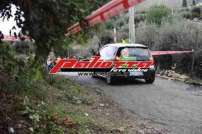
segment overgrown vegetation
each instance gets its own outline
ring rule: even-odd
[[[156,24],[161,25],[162,20],[168,18],[168,17],[171,13],[171,10],[165,6],[161,5],[163,6],[155,6],[151,8],[150,9],[147,13],[146,18],[146,20],[147,22]]]
[[[194,49],[195,51],[195,57],[201,57],[201,54],[198,53],[202,50],[201,45],[202,38],[198,37],[202,31],[200,24],[189,21],[182,18],[173,18],[171,22],[164,22],[164,24],[160,27],[155,26],[157,25],[148,25],[144,23],[141,23],[138,28],[137,41],[144,44],[148,45],[151,49],[156,50],[190,50]],[[184,72],[189,73],[191,69],[192,59],[192,55],[181,55],[181,57],[185,57],[180,59],[182,60],[175,61],[179,67],[178,69],[182,71],[183,70],[187,70]],[[195,61],[196,63],[202,61],[199,58]],[[196,74],[200,74],[201,73],[196,70],[195,70]],[[197,64],[195,64],[195,67],[197,68]],[[187,58],[186,60],[183,58]],[[186,61],[186,63],[184,62],[182,61]]]
[[[182,73],[194,74],[195,72],[195,76],[197,76],[201,77],[201,58],[200,60],[201,55],[200,53],[202,49],[201,46],[202,39],[199,35],[201,34],[202,30],[201,23],[188,20],[179,14],[175,14],[175,16],[168,16],[161,22],[162,24],[159,28],[158,24],[160,23],[148,24],[147,24],[143,22],[138,25],[137,32],[137,42],[142,43],[148,45],[151,49],[156,50],[194,50],[194,65],[193,62],[193,56],[192,54],[188,54],[176,56],[171,57],[171,59],[168,59],[168,57],[164,56],[158,58],[160,63],[164,65],[165,61],[169,62],[172,62],[173,64],[168,64],[167,67],[172,67],[174,63],[178,64],[176,69]],[[190,73],[190,69],[191,71],[193,73]]]
[[[91,119],[85,116],[84,113],[77,111],[77,112],[72,109],[67,109],[67,105],[71,105],[71,103],[75,105],[87,105],[91,103],[91,99],[88,95],[87,97],[87,92],[78,85],[68,80],[58,77],[56,77],[54,81],[54,85],[50,85],[44,81],[45,82],[42,82],[37,85],[38,89],[34,89],[37,90],[42,90],[40,91],[35,91],[37,92],[29,91],[32,93],[28,95],[26,91],[24,95],[26,95],[23,100],[21,112],[24,117],[30,122],[31,122],[29,130],[33,133],[42,134],[57,134],[70,133],[74,134],[81,133],[87,129],[89,124],[92,122]],[[37,99],[37,98],[41,98],[42,99]],[[61,86],[58,85],[63,85]]]
[[[82,112],[80,108],[78,108],[78,111],[75,110],[77,106],[85,107],[85,105],[89,105],[93,103],[94,98],[89,95],[87,90],[76,84],[70,81],[63,78],[57,77],[54,80],[54,85],[50,85],[45,81],[41,81],[34,85],[30,85],[33,87],[29,90],[24,90],[17,94],[12,92],[4,91],[0,91],[1,101],[4,107],[0,108],[0,119],[1,117],[0,126],[0,133],[13,133],[12,130],[15,133],[28,134],[26,133],[43,134],[62,134],[66,133],[75,134],[79,133],[85,134],[87,130],[91,130],[92,124],[95,128],[99,126],[95,126],[90,117],[88,117]],[[62,84],[64,86],[58,86]]]
[[[64,133],[73,134],[93,134],[98,133],[103,134],[108,134],[127,133],[127,131],[118,128],[122,127],[126,128],[132,124],[128,122],[128,117],[123,117],[123,112],[115,105],[104,97],[102,91],[95,91],[98,89],[90,89],[62,77],[53,77],[54,83],[55,84],[51,85],[45,81],[41,81],[32,85],[32,90],[21,90],[21,92],[17,94],[13,92],[3,91],[0,92],[0,99],[1,103],[0,114],[0,132],[4,134],[5,133],[35,134],[66,134]],[[132,133],[141,129],[134,125],[135,128],[128,128],[129,131],[131,129]],[[156,133],[161,133],[156,130]]]

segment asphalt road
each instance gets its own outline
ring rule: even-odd
[[[119,80],[117,85],[110,86],[106,84],[104,80],[91,78],[90,76],[78,77],[77,75],[69,74],[67,77],[71,78],[80,83],[86,85],[102,89],[105,93],[107,95],[111,96],[113,100],[121,105],[125,109],[129,110],[133,113],[141,118],[151,120],[169,129],[172,134],[202,134],[202,87],[198,87],[189,85],[179,82],[157,78],[154,84],[146,84],[142,81],[127,81]]]

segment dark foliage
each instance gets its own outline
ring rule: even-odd
[[[199,18],[201,16],[202,12],[202,7],[194,7],[191,12],[192,12],[192,18]]]
[[[24,34],[27,30],[30,34],[30,36],[34,38],[36,42],[37,48],[37,55],[47,56],[47,54],[50,49],[53,45],[58,45],[60,44],[55,44],[56,41],[62,37],[64,38],[65,29],[69,26],[75,22],[83,19],[88,14],[108,1],[109,0],[104,0],[100,1],[96,0],[76,0],[72,1],[68,0],[25,0],[27,1],[21,0],[3,0],[0,4],[0,16],[4,19],[8,19],[13,16],[12,15],[11,9],[12,5],[10,4],[13,4],[17,6],[17,10],[15,14],[15,19],[18,26],[22,28]],[[25,18],[25,21],[23,21],[23,18]]]

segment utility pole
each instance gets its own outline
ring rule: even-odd
[[[117,41],[117,31],[115,26],[114,28],[114,43],[118,42]]]
[[[136,42],[135,35],[135,8],[133,7],[132,6],[129,10],[129,43],[135,43]]]

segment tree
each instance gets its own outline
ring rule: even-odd
[[[13,4],[17,6],[17,10],[15,14],[15,19],[18,26],[22,28],[23,32],[29,31],[31,37],[35,38],[37,49],[37,55],[41,55],[42,57],[47,56],[48,52],[49,52],[50,48],[54,46],[54,44],[58,46],[60,44],[55,44],[55,41],[56,43],[58,39],[64,38],[65,29],[73,23],[82,19],[89,14],[98,7],[108,1],[109,0],[101,0],[103,1],[95,0],[76,0],[72,1],[68,0],[26,0],[2,0],[4,1],[0,3],[0,17],[5,18],[3,19],[8,19],[12,16],[11,9],[12,5],[10,4]],[[26,18],[24,22],[22,18]]]
[[[183,0],[182,3],[182,7],[187,7],[187,0]]]
[[[151,23],[155,23],[156,24],[161,25],[161,23],[163,19],[164,18],[168,16],[169,16],[169,15],[171,11],[170,9],[163,5],[159,5],[161,6],[155,6],[151,7],[149,11],[147,13],[146,18],[147,22]]]
[[[6,19],[10,19],[12,16],[12,6],[15,5],[17,9],[14,15],[16,23],[18,27],[22,28],[22,32],[25,33],[29,32],[30,35],[35,41],[36,54],[35,59],[28,63],[28,68],[23,68],[20,64],[16,63],[15,67],[17,68],[20,67],[24,70],[17,74],[18,80],[22,80],[22,83],[26,83],[22,77],[26,76],[35,76],[30,78],[24,77],[27,81],[31,82],[33,78],[42,78],[38,76],[46,76],[42,74],[44,70],[43,66],[50,50],[53,46],[58,51],[65,48],[63,45],[68,45],[72,39],[64,36],[65,29],[70,26],[76,22],[81,20],[90,13],[94,10],[100,5],[109,0],[103,0],[99,2],[99,0],[40,0],[2,0],[0,3],[0,18]],[[6,48],[3,50],[8,51]]]

